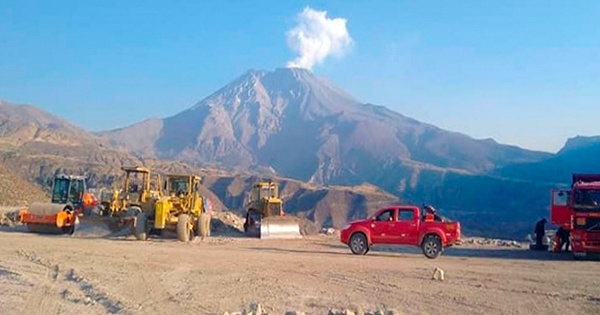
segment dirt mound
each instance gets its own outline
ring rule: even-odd
[[[48,195],[39,187],[21,178],[6,166],[0,162],[0,206],[19,206],[38,201],[45,201],[48,199]]]

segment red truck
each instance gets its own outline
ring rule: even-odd
[[[435,220],[428,216],[422,216],[420,208],[415,206],[406,206],[402,205],[382,208],[370,217],[364,220],[350,222],[341,232],[341,242],[349,246],[353,254],[364,255],[369,251],[371,245],[378,244],[388,244],[420,246],[425,256],[431,259],[438,257],[444,248],[460,243],[460,223]]]
[[[573,254],[575,258],[579,258],[594,254],[600,254],[600,174],[573,174],[571,189],[559,190],[553,190],[551,200],[551,223],[564,229],[570,232],[570,237]]]

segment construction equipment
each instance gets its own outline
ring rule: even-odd
[[[558,190],[552,190],[551,219],[551,223],[562,228],[570,233],[570,239],[574,258],[578,259],[588,256],[596,256],[600,255],[600,174],[574,174],[572,177],[572,184],[570,189]]]
[[[186,242],[192,240],[195,235],[202,237],[210,236],[210,222],[212,214],[212,204],[208,198],[203,198],[199,192],[200,177],[193,175],[178,175],[172,174],[167,176],[164,189],[165,188],[166,195],[157,201],[153,209],[146,209],[142,213],[138,214],[135,223],[134,234],[138,240],[146,240],[149,233],[170,230],[175,230],[180,241]]]
[[[33,203],[27,208],[22,210],[20,214],[20,219],[22,223],[26,225],[28,230],[32,232],[50,234],[73,234],[78,223],[78,216],[93,209],[98,205],[98,201],[93,194],[87,191],[84,176],[61,175],[57,175],[54,179],[51,199],[51,203]]]
[[[300,231],[298,222],[286,217],[283,210],[283,201],[279,196],[279,190],[277,182],[258,182],[253,185],[247,209],[246,218],[244,225],[244,231],[247,237],[258,237],[262,239],[271,238],[301,238]]]
[[[106,193],[102,195],[101,203],[103,207],[102,215],[105,216],[120,218],[122,223],[126,224],[133,221],[139,213],[146,212],[153,210],[157,201],[162,197],[161,182],[160,174],[152,174],[148,168],[141,166],[135,166],[133,167],[121,167],[125,174],[124,183],[122,189],[115,189],[108,200]]]

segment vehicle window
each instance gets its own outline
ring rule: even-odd
[[[412,210],[400,210],[398,213],[398,221],[412,221],[414,217],[414,211]]]
[[[553,199],[553,204],[557,206],[566,206],[568,203],[568,195],[566,192],[562,191],[554,191],[553,194],[554,194]]]
[[[375,219],[377,221],[392,221],[393,219],[393,211],[395,210],[388,210],[379,214]]]
[[[67,198],[69,186],[69,181],[64,179],[57,179],[54,184],[53,192],[52,197],[52,202],[57,203],[63,203],[67,202]]]
[[[188,189],[188,182],[187,178],[171,178],[169,182],[169,192],[179,194],[183,194],[187,193]]]
[[[84,185],[82,180],[76,180],[71,182],[69,196],[69,201],[73,203],[76,203],[80,201],[83,196],[84,189]]]

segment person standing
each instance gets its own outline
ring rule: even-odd
[[[536,236],[536,246],[538,249],[542,247],[543,243],[543,239],[545,235],[545,225],[547,221],[544,217],[543,219],[537,222],[535,228],[534,233]]]
[[[565,247],[564,251],[569,251],[570,245],[570,232],[562,227],[560,227],[556,233],[559,243],[558,252],[562,251],[563,247]]]

